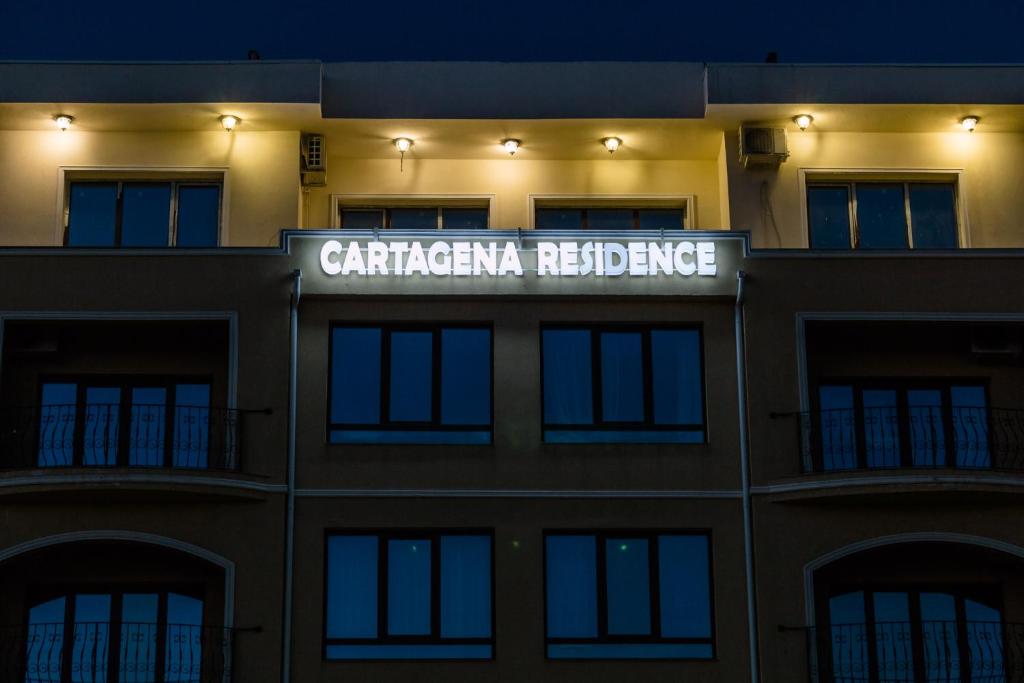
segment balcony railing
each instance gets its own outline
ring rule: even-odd
[[[798,413],[774,413],[772,417],[788,417],[796,420],[801,472],[805,473],[910,468],[943,468],[977,470],[1024,470],[1024,410],[974,407],[953,407],[947,410],[923,406],[906,409],[886,408],[841,409]]]
[[[242,423],[249,411],[192,406],[96,404],[82,405],[57,405],[0,409],[0,469],[86,467],[174,468],[181,469],[239,471],[242,451]]]
[[[42,623],[0,629],[0,675],[5,683],[226,683],[231,680],[233,633],[231,629],[176,624],[87,622],[76,622],[72,625],[61,623]]]
[[[846,624],[815,628],[797,629],[807,631],[808,680],[812,683],[1017,683],[1024,681],[1024,624],[971,621],[922,621]]]

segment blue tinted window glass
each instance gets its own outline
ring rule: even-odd
[[[384,227],[383,210],[344,209],[341,213],[341,224],[344,229],[367,229],[380,228]]]
[[[70,466],[73,461],[74,438],[76,413],[77,385],[73,383],[45,383],[42,387],[39,420],[39,428],[40,432],[37,457],[37,463],[39,467],[58,466]]]
[[[493,647],[488,644],[408,644],[402,645],[380,644],[368,645],[326,645],[326,655],[328,659],[347,660],[382,659],[397,660],[453,660],[490,659],[493,655]]]
[[[335,328],[332,332],[331,385],[331,422],[345,424],[375,424],[380,422],[380,408],[381,330],[374,328]]]
[[[196,248],[217,246],[219,242],[220,208],[220,187],[213,185],[205,186],[180,186],[178,192],[177,225],[175,246]]]
[[[956,455],[956,463],[958,467],[968,467],[987,468],[993,466],[990,450],[989,418],[985,388],[982,386],[956,385],[950,388],[952,408],[953,431]]]
[[[165,679],[168,683],[192,683],[202,678],[202,648],[203,642],[202,623],[203,601],[192,597],[169,592],[167,599],[167,627],[164,661]]]
[[[535,213],[535,227],[538,229],[554,229],[573,230],[582,229],[583,225],[582,210],[569,208],[538,208]]]
[[[166,428],[167,392],[165,388],[157,387],[139,387],[131,389],[131,407],[129,445],[129,465],[154,467],[163,465]]]
[[[653,415],[655,424],[703,424],[703,405],[700,348],[700,333],[695,330],[651,330],[651,345],[653,388]]]
[[[886,679],[890,681],[911,682],[917,680],[914,673],[914,658],[910,618],[909,594],[903,592],[874,592],[873,597],[874,612],[875,650],[879,671],[894,672]]]
[[[608,538],[605,543],[607,579],[607,626],[609,635],[646,635],[651,633],[650,592],[649,543],[646,539],[626,538]]]
[[[640,643],[581,643],[549,644],[547,648],[548,657],[552,659],[601,660],[645,659],[710,659],[713,655],[711,644],[700,643],[674,643],[642,642]]]
[[[708,546],[708,537],[693,535],[666,535],[658,537],[658,551],[661,636],[666,637],[711,637],[711,606]]]
[[[544,330],[542,334],[543,354],[543,386],[544,422],[550,424],[591,424],[593,420],[592,374],[591,359],[591,333],[587,330]]]
[[[107,594],[78,594],[74,600],[74,617],[73,640],[74,646],[71,653],[71,671],[78,674],[71,679],[76,683],[100,683],[107,680],[108,653],[110,642],[111,596]]]
[[[914,466],[942,466],[945,460],[945,423],[941,392],[937,389],[907,390],[908,416],[908,427],[913,462]]]
[[[836,680],[861,680],[869,669],[868,636],[865,615],[864,593],[859,591],[833,597],[829,601],[829,610],[831,654]]]
[[[171,185],[167,183],[124,183],[122,191],[122,214],[121,247],[167,247],[169,242],[169,224]]]
[[[453,536],[442,536],[440,543],[440,629],[442,638],[473,637],[489,637],[491,633],[491,539],[487,536]]]
[[[643,209],[639,211],[639,229],[670,230],[678,230],[684,228],[684,213],[683,209]]]
[[[390,334],[391,349],[390,380],[390,420],[398,422],[430,422],[432,415],[433,333],[428,331],[420,332],[396,332]]]
[[[824,385],[819,388],[820,418],[820,431],[819,436],[822,462],[821,466],[825,471],[853,469],[857,467],[857,455],[854,407],[854,396],[853,387],[846,385]]]
[[[547,635],[552,638],[569,637],[591,638],[597,636],[597,588],[596,565],[596,541],[594,536],[559,536],[546,537],[546,575]]]
[[[389,214],[390,222],[389,227],[393,229],[437,229],[437,208],[397,208],[389,210]]]
[[[388,430],[353,429],[351,430],[332,430],[330,434],[330,442],[335,443],[357,443],[426,444],[489,444],[492,440],[492,434],[490,430],[455,431],[423,430],[410,429]]]
[[[37,674],[37,681],[49,683],[59,683],[61,676],[66,598],[61,597],[33,606],[29,611],[25,642],[23,646],[27,662],[33,665]],[[23,680],[27,683],[34,683],[33,679],[27,676]]]
[[[485,329],[443,329],[441,333],[441,423],[448,425],[485,425],[491,422],[491,332]]]
[[[378,540],[376,536],[337,536],[327,538],[326,636],[330,638],[372,638],[377,636],[378,562]]]
[[[388,540],[388,568],[387,585],[388,595],[387,616],[388,634],[393,635],[429,635],[431,631],[431,541],[417,539],[413,540]]]
[[[67,245],[74,247],[92,247],[115,246],[116,235],[117,183],[72,183],[70,190]]]
[[[634,228],[633,215],[634,212],[630,209],[589,209],[587,212],[587,229],[627,230]]]
[[[906,213],[904,198],[904,189],[902,184],[871,183],[856,185],[856,197],[858,238],[857,247],[864,249],[907,249],[907,236]]]
[[[488,210],[484,208],[444,208],[442,211],[442,226],[446,229],[486,229],[488,226]]]
[[[885,389],[872,389],[862,391],[865,452],[867,467],[898,467],[900,463],[899,423],[897,411],[897,391]]]
[[[209,464],[208,460],[210,443],[210,384],[176,384],[175,391],[173,457],[173,466],[181,467],[205,468]],[[229,467],[234,463],[226,461],[219,464]]]
[[[850,224],[849,191],[847,187],[812,186],[807,188],[808,208],[808,219],[810,231],[810,247],[814,249],[849,249],[851,245],[850,234]]]
[[[120,389],[116,387],[88,387],[85,393],[86,403],[84,411],[84,433],[83,464],[87,466],[92,465],[116,465],[117,457],[120,412]]]
[[[544,441],[553,443],[703,443],[705,439],[703,430],[660,430],[652,431],[631,429],[627,430],[616,430],[606,429],[598,430],[588,429],[584,430],[550,429],[544,432]]]
[[[910,185],[910,202],[913,245],[915,249],[952,249],[958,247],[957,222],[954,187],[952,184],[916,183]]]
[[[641,334],[636,332],[607,332],[600,334],[603,420],[610,421],[635,422],[644,420],[644,390]]]

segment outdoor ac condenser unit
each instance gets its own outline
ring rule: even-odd
[[[740,160],[744,167],[752,165],[772,164],[776,165],[785,161],[789,155],[786,132],[784,128],[741,126],[739,130],[739,152]]]
[[[322,187],[326,185],[326,172],[324,150],[324,135],[308,133],[301,136],[301,183],[303,187]]]

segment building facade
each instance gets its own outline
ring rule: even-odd
[[[0,64],[0,678],[16,682],[435,681],[998,681],[1024,681],[1024,419],[1024,296],[1020,293],[1024,78],[1021,67],[714,65],[675,63],[351,63],[257,62],[205,64]]]

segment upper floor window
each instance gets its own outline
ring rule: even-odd
[[[361,443],[445,443],[486,444],[491,442],[492,422],[491,399],[492,356],[490,328],[485,326],[396,324],[392,325],[338,325],[332,328],[330,356],[329,441],[334,442]]]
[[[70,247],[117,247],[134,248],[157,247],[216,247],[219,241],[222,186],[220,181],[192,180],[147,180],[131,181],[109,180],[72,180],[68,186],[67,220],[65,244]]]
[[[953,249],[959,245],[959,227],[955,183],[916,181],[907,182],[879,181],[836,182],[815,180],[807,186],[808,221],[810,234],[809,242],[811,249]]]
[[[705,439],[704,393],[701,331],[692,327],[617,325],[592,326],[574,325],[549,325],[542,328],[543,416],[544,440],[548,442],[604,443],[621,442],[672,443],[702,443]]]
[[[348,229],[486,229],[488,225],[488,207],[447,206],[430,206],[416,207],[402,206],[400,207],[340,207],[339,212],[339,228]]]
[[[586,229],[619,230],[643,229],[658,230],[679,230],[686,227],[686,211],[685,206],[669,208],[657,208],[601,206],[578,206],[546,207],[538,206],[535,210],[535,228],[542,229],[581,230]]]
[[[423,530],[330,534],[327,539],[325,629],[324,654],[327,659],[490,659],[493,655],[493,600],[492,537],[490,532],[466,532],[450,533]]]
[[[710,539],[706,533],[609,531],[596,533],[552,532],[545,536],[546,643],[549,659],[709,659],[714,657],[710,548]]]

